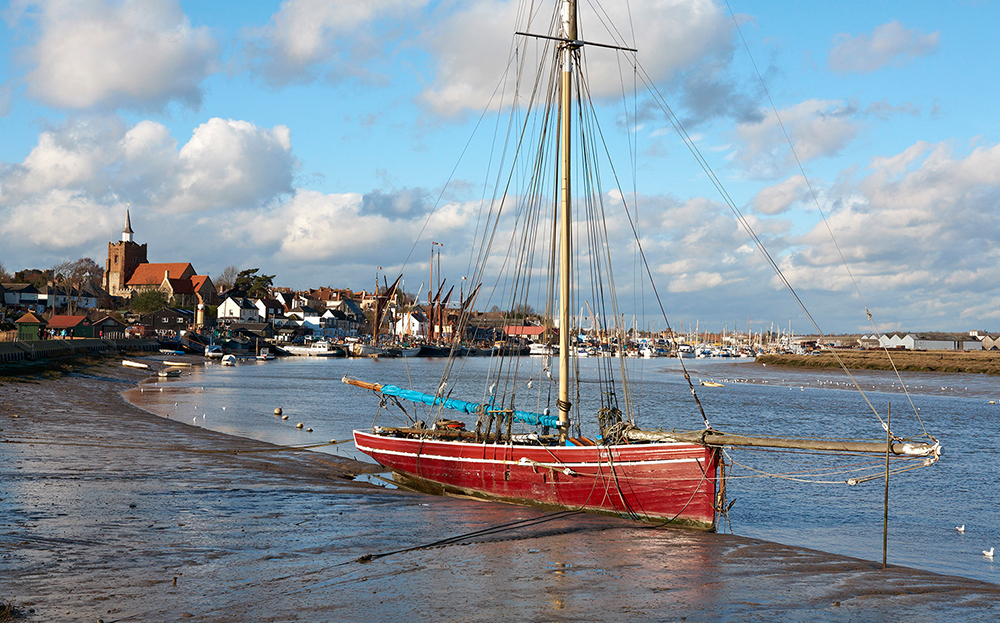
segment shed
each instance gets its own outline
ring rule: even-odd
[[[48,328],[53,334],[61,337],[78,338],[93,338],[93,330],[91,321],[85,316],[69,315],[53,315],[48,322]]]
[[[35,315],[34,313],[28,312],[15,321],[18,331],[18,339],[27,341],[39,339],[39,332],[42,327],[47,324],[46,322]]]

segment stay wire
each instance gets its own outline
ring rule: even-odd
[[[809,178],[806,174],[802,163],[757,65],[730,3],[726,0],[726,4],[741,40],[781,130],[799,171],[808,188],[809,192],[851,281],[856,293],[864,308],[868,320],[871,324],[876,336],[881,335],[878,327],[836,237],[827,216],[820,203],[816,192]],[[933,439],[927,431],[887,347],[882,344],[885,353],[905,395],[925,435]],[[835,358],[864,396],[864,393],[834,349],[833,352]],[[889,428],[873,406],[873,410],[887,432]],[[820,335],[826,337],[817,325],[813,323]]]

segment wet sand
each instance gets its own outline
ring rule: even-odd
[[[147,413],[126,403],[120,395],[149,373],[122,368],[117,359],[62,378],[0,384],[0,600],[14,601],[34,621],[526,621],[995,621],[1000,613],[1000,585],[853,559],[736,536],[653,529],[622,520],[585,515],[547,514],[519,507],[416,495],[348,479],[366,466],[330,455],[282,448],[214,432]]]

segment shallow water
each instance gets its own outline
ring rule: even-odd
[[[923,424],[945,447],[944,457],[935,465],[893,476],[890,482],[888,563],[1000,583],[1000,570],[980,552],[1000,543],[1000,518],[992,491],[1000,472],[992,461],[1000,436],[995,425],[1000,406],[988,404],[1000,396],[995,378],[976,375],[943,375],[923,373],[904,376]],[[143,408],[193,425],[282,445],[299,445],[350,439],[352,429],[370,427],[379,403],[369,392],[339,382],[344,375],[434,392],[439,385],[445,362],[431,359],[335,359],[289,358],[263,363],[247,363],[228,368],[216,364],[196,365],[178,379],[152,380],[129,392],[129,399]],[[739,450],[729,452],[733,464],[727,497],[734,503],[722,531],[876,561],[881,561],[884,481],[879,478],[857,486],[845,485],[851,467],[835,457]],[[708,418],[715,429],[736,433],[877,439],[885,433],[861,396],[842,372],[773,368],[740,360],[685,360],[694,382],[717,379],[725,388],[697,388]],[[676,360],[656,359],[633,362],[631,371],[640,395],[636,408],[640,425],[647,427],[698,429],[702,422]],[[891,401],[894,433],[908,435],[921,431],[908,401],[890,372],[859,372],[854,376],[880,414]],[[555,401],[542,358],[522,358],[517,372],[520,397],[531,396],[540,409]],[[491,362],[472,357],[464,361],[459,390],[476,388]],[[364,459],[350,442],[323,447],[319,450]],[[595,377],[600,360],[581,360],[581,376]],[[863,467],[873,473],[885,468],[878,456]],[[379,423],[396,424],[400,420],[383,412]],[[829,473],[809,475],[819,466],[831,468]],[[273,414],[279,406],[288,417],[285,421]],[[964,535],[954,528],[966,524]]]

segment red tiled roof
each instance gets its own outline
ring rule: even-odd
[[[541,335],[545,332],[545,328],[540,326],[511,326],[509,325],[504,327],[504,330],[507,335],[519,335],[536,336]]]
[[[194,292],[198,292],[209,278],[209,275],[196,275],[191,277],[191,281]]]
[[[87,317],[83,315],[53,315],[48,322],[48,328],[71,328],[79,326],[87,320]]]
[[[183,278],[186,272],[193,275],[194,269],[190,263],[145,263],[138,266],[126,285],[132,286],[151,285],[158,285],[162,283],[165,277],[165,273],[169,271],[170,278],[174,279]]]

